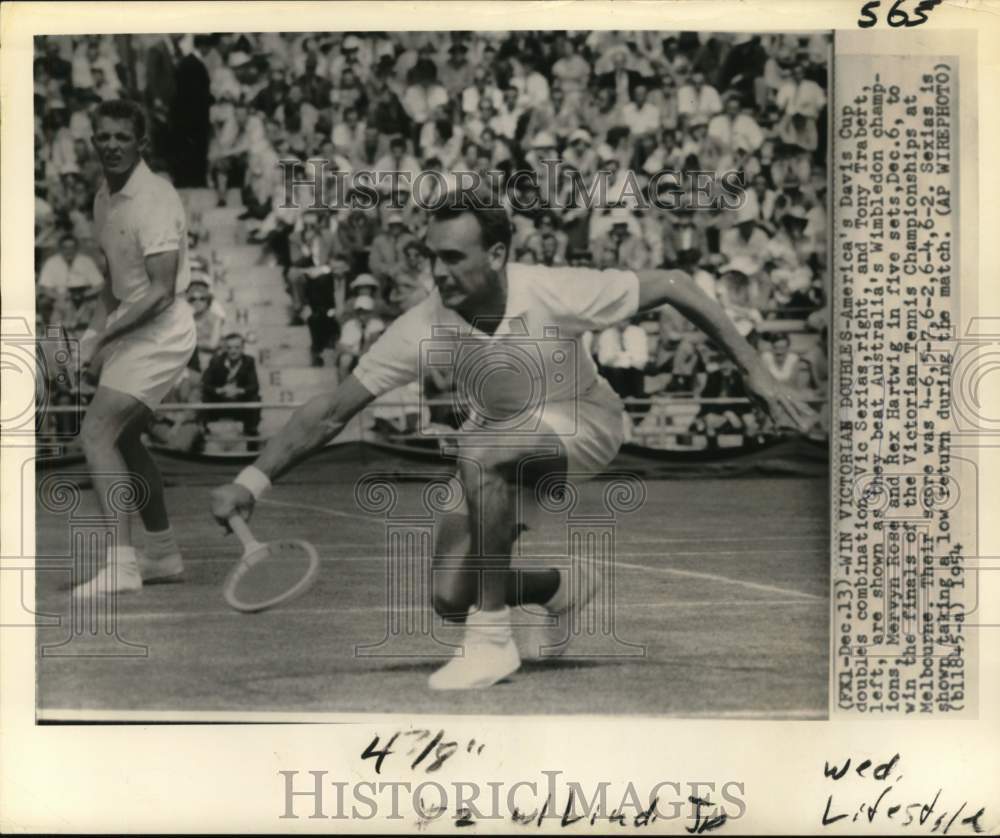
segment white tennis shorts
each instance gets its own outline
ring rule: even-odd
[[[125,393],[141,401],[154,410],[182,377],[196,347],[196,332],[191,308],[183,299],[176,299],[170,307],[150,321],[112,343],[108,356],[101,370],[99,386]],[[109,324],[120,314],[118,309],[109,318]]]
[[[566,452],[568,475],[571,481],[584,481],[604,471],[616,456],[625,438],[623,403],[603,378],[597,377],[590,389],[574,399],[548,402],[542,407],[537,435],[530,436],[530,442],[541,446],[554,437]],[[526,432],[506,434],[500,431],[494,434],[481,430],[485,426],[473,416],[463,424],[462,442],[473,445],[479,440],[490,442],[495,438],[501,445],[528,442]]]

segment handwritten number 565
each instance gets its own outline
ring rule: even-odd
[[[912,14],[908,14],[904,9],[899,7],[912,0],[894,0],[885,20],[890,27],[909,27],[918,26],[927,21],[927,13],[940,4],[943,0],[921,0],[913,10]],[[881,5],[881,0],[869,0],[862,7],[857,25],[861,28],[869,28],[875,26],[878,22],[878,17],[875,12]]]

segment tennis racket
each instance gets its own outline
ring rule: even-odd
[[[314,583],[318,575],[320,562],[315,548],[304,540],[281,540],[264,543],[257,541],[242,517],[237,514],[228,519],[229,526],[241,541],[244,552],[237,564],[230,570],[224,582],[223,594],[226,601],[234,610],[249,613],[262,611],[290,601],[306,592]]]

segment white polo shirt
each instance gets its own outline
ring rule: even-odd
[[[581,342],[583,334],[589,330],[599,331],[637,312],[640,286],[637,275],[629,271],[507,264],[508,296],[504,320],[492,336],[472,327],[458,313],[444,306],[437,290],[392,323],[380,339],[361,358],[353,373],[375,397],[425,376],[427,365],[454,369],[457,391],[466,393],[492,414],[519,410],[539,397],[546,403],[603,397],[609,388],[594,388],[600,382],[596,366]]]
[[[180,295],[187,289],[190,279],[187,251],[187,226],[184,208],[177,192],[169,181],[151,171],[141,159],[124,187],[111,195],[107,182],[103,181],[95,196],[94,205],[95,232],[99,243],[108,260],[112,293],[120,302],[122,312],[144,294],[151,284],[145,266],[145,256],[176,250],[180,252],[175,292]]]

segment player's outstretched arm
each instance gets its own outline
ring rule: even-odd
[[[238,512],[248,519],[257,496],[264,488],[299,462],[337,436],[352,418],[375,398],[353,374],[344,379],[333,393],[319,395],[297,409],[285,426],[270,440],[253,466],[243,472],[235,482],[215,488],[212,497],[212,513],[219,522],[225,524],[232,515]]]
[[[654,308],[664,304],[670,304],[695,325],[733,359],[742,375],[746,390],[759,407],[767,413],[779,428],[791,428],[807,432],[815,423],[818,417],[809,406],[788,392],[769,372],[754,349],[739,333],[730,319],[719,305],[702,291],[687,273],[677,270],[637,271],[639,279],[639,311]]]

